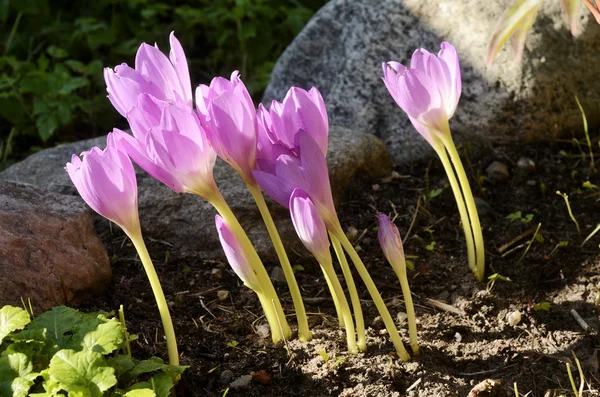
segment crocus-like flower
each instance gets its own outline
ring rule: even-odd
[[[117,143],[124,148],[136,163],[153,177],[164,183],[176,192],[190,192],[197,193],[204,197],[211,194],[216,188],[213,176],[213,169],[216,156],[214,151],[210,146],[196,114],[192,108],[184,105],[180,106],[159,100],[147,94],[140,94],[137,105],[129,111],[129,120],[134,136],[128,134],[120,130],[115,129]]]
[[[105,67],[104,74],[109,99],[117,111],[126,118],[130,110],[137,105],[137,99],[139,94],[147,93],[161,100],[175,103],[180,102],[192,107],[193,101],[189,72],[186,58],[182,47],[172,31],[170,38],[171,51],[168,58],[157,47],[143,43],[137,51],[134,69],[124,63],[115,67],[114,70]]]
[[[419,348],[417,338],[417,330],[415,314],[413,303],[407,276],[406,265],[403,246],[398,229],[386,214],[380,213],[378,217],[379,226],[378,239],[385,256],[391,265],[399,280],[404,298],[408,318],[410,342],[413,353],[418,354]]]
[[[311,198],[325,223],[336,223],[337,219],[333,202],[326,161],[319,145],[306,131],[300,130],[294,138],[298,146],[291,150],[280,144],[270,143],[273,147],[268,151],[273,154],[271,159],[260,159],[257,163],[258,168],[253,173],[254,177],[261,187],[270,197],[285,207],[289,209],[290,198],[295,188],[299,188],[305,191]]]
[[[328,140],[328,118],[324,102],[320,93],[316,87],[312,87],[309,92],[297,87],[292,87],[287,93],[282,103],[273,100],[268,112],[260,104],[258,116],[261,120],[258,122],[264,125],[267,133],[273,142],[282,144],[286,147],[292,149],[299,143],[295,141],[297,132],[301,130],[307,131],[310,136],[316,141],[324,156],[327,154]]]
[[[76,155],[72,156],[71,162],[66,164],[65,168],[82,198],[96,212],[117,224],[128,232],[135,233],[139,230],[139,222],[137,204],[137,185],[134,168],[128,156],[115,145],[113,134],[108,134],[107,141],[107,146],[104,150],[94,147],[90,150],[82,153],[83,159]]]
[[[401,239],[398,229],[387,215],[381,213],[377,216],[379,225],[378,234],[378,239],[383,252],[389,262],[398,263],[404,255],[403,245]]]
[[[253,102],[245,86],[239,76],[239,71],[234,71],[229,80],[222,77],[216,77],[211,81],[210,86],[200,85],[196,90],[196,105],[202,123],[206,130],[208,138],[217,155],[234,167],[248,181],[252,181],[252,171],[255,167],[256,159],[256,127],[255,122],[256,114]]]
[[[330,245],[326,226],[319,214],[313,202],[306,192],[300,189],[295,189],[291,195],[289,205],[292,221],[295,229],[300,239],[307,248],[315,257],[319,263],[331,263]]]
[[[384,82],[390,93],[396,102],[408,115],[412,123],[428,142],[432,143],[432,133],[449,133],[448,121],[453,115],[458,103],[461,93],[461,80],[458,56],[453,46],[444,41],[437,56],[424,49],[417,49],[412,55],[410,69],[396,62],[383,63]]]
[[[234,271],[246,286],[259,293],[262,293],[259,281],[251,266],[249,261],[245,254],[241,244],[237,239],[235,235],[220,215],[215,215],[215,221],[221,244],[230,265]]]

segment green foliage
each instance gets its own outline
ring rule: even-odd
[[[529,213],[523,216],[521,211],[517,211],[517,212],[512,213],[507,216],[506,219],[513,221],[520,221],[525,224],[529,224],[532,220],[534,216],[533,214]]]
[[[60,395],[97,397],[107,395],[116,396],[145,397],[149,396],[168,397],[174,384],[174,380],[186,367],[166,364],[159,358],[153,357],[147,360],[137,360],[119,351],[124,350],[127,334],[119,320],[104,312],[86,314],[67,307],[57,307],[32,320],[26,310],[6,305],[0,311],[0,332],[5,336],[0,346],[0,395],[17,397],[26,396],[43,397]],[[131,335],[130,340],[136,339]]]
[[[0,2],[0,22],[6,27],[0,35],[0,168],[38,148],[65,141],[92,137],[105,133],[115,126],[124,127],[125,123],[106,98],[102,69],[125,62],[133,66],[135,52],[142,42],[157,43],[164,51],[168,50],[168,34],[174,30],[186,50],[194,84],[205,83],[215,75],[228,75],[235,69],[240,70],[248,88],[255,98],[259,98],[267,83],[276,59],[313,14],[327,0],[198,0],[191,2],[180,0],[106,0],[70,2],[68,8],[59,0],[6,0]]]

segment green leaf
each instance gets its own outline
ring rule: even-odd
[[[23,329],[26,325],[30,323],[30,317],[28,313],[23,309],[8,305],[0,308],[0,345],[4,337],[17,330]]]
[[[118,355],[114,357],[111,357],[107,360],[107,364],[115,369],[116,375],[118,379],[121,375],[135,367],[135,364],[132,358],[124,355]]]
[[[138,362],[135,367],[131,370],[131,374],[135,377],[139,376],[140,374],[158,371],[161,370],[167,372],[172,372],[178,374],[182,374],[187,367],[185,366],[174,366],[169,364],[165,364],[162,359],[156,357],[152,357],[152,358]]]
[[[72,336],[64,334],[73,333],[75,327],[81,320],[81,314],[77,310],[61,306],[53,308],[34,319],[29,328],[29,330],[37,330],[40,332],[45,329],[46,337],[57,346],[57,350],[69,346]]]
[[[127,393],[122,396],[124,397],[155,397],[157,396],[155,392],[151,389],[147,388],[143,388],[141,389],[136,389],[128,391]]]
[[[68,392],[70,396],[80,396],[101,397],[105,391],[117,384],[117,380],[114,374],[114,368],[109,367],[101,354],[90,351],[84,351],[78,352],[68,349],[60,351],[53,356],[50,362],[49,369],[50,379],[59,382],[62,389]]]
[[[515,50],[517,63],[521,59],[527,34],[544,0],[514,0],[505,12],[500,19],[488,45],[487,64],[490,69],[498,53],[510,36],[513,35],[513,49]]]
[[[549,311],[551,306],[551,303],[549,302],[542,302],[533,306],[533,310],[537,312],[540,311]]]
[[[87,78],[83,77],[74,77],[67,81],[59,90],[59,94],[63,95],[67,95],[71,93],[73,91],[79,88],[86,87],[90,84]]]
[[[154,391],[157,397],[170,397],[171,393],[170,392],[174,385],[173,380],[165,373],[161,373],[151,378],[150,382],[154,387]]]
[[[96,330],[87,332],[83,338],[82,342],[82,346],[86,349],[100,353],[105,355],[111,353],[117,349],[124,341],[122,328],[121,324],[118,320],[113,318],[105,323],[98,325]]]
[[[38,374],[33,372],[33,366],[29,357],[22,353],[6,354],[0,358],[0,395],[5,396],[22,397],[26,397],[30,388],[34,383],[34,380]]]
[[[506,219],[513,221],[515,220],[519,220],[522,218],[522,214],[521,211],[517,211],[517,212],[512,213],[507,216]]]
[[[38,130],[39,137],[45,142],[52,136],[58,127],[58,121],[57,117],[53,114],[41,114],[36,120],[36,126]]]
[[[52,57],[58,59],[63,59],[67,57],[68,56],[68,52],[64,49],[59,47],[53,46],[49,46],[47,49],[48,54]]]

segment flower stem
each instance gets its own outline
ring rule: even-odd
[[[415,312],[410,287],[408,281],[406,263],[404,253],[399,258],[399,263],[390,262],[391,265],[399,280],[406,307],[409,331],[410,344],[413,354],[418,355],[419,351],[419,348],[417,336],[417,329]]]
[[[258,207],[275,249],[284,273],[290,292],[296,313],[298,325],[298,338],[304,342],[312,340],[312,335],[308,325],[307,317],[301,294],[292,268],[281,239],[260,189],[256,182],[249,182],[247,186],[255,201]]]
[[[471,224],[461,189],[456,177],[455,173],[446,151],[443,146],[438,148],[435,148],[445,170],[452,189],[459,212],[466,242],[469,267],[479,281],[477,268],[477,264],[475,254],[475,248]]]
[[[169,364],[174,365],[179,365],[179,358],[177,345],[172,321],[167,303],[158,277],[140,232],[128,234],[140,258],[148,278],[158,307],[162,322],[167,344]]]
[[[367,348],[366,341],[364,322],[359,296],[343,249],[337,237],[330,231],[329,235],[344,276],[347,285],[353,308],[357,332],[357,341],[358,349],[365,352]]]
[[[340,227],[336,227],[332,232],[338,239],[347,253],[348,253],[372,298],[385,325],[391,340],[395,347],[398,355],[402,361],[406,361],[410,360],[410,356],[404,346],[394,322],[379,292],[362,261]]]
[[[292,333],[285,316],[281,303],[277,294],[263,264],[254,247],[235,216],[226,202],[218,190],[215,190],[212,195],[205,197],[215,208],[235,235],[243,248],[257,277],[262,289],[262,295],[257,291],[258,297],[266,302],[261,302],[271,329],[272,338],[274,343],[278,343],[281,340],[290,338]],[[274,328],[274,324],[281,324]],[[275,311],[270,308],[274,307]]]
[[[338,296],[327,271],[323,267],[323,265],[321,265],[322,270],[329,290],[332,296],[338,319],[339,324],[341,327],[345,327],[344,318],[344,314],[340,305]],[[339,279],[338,282],[339,284]]]
[[[458,152],[455,146],[452,138],[450,134],[445,134],[441,139],[449,154],[459,179],[467,208],[475,242],[477,259],[476,264],[476,277],[479,282],[483,281],[485,268],[485,254],[484,245],[481,227],[477,209],[469,182]]]
[[[351,312],[345,295],[330,260],[329,263],[319,263],[330,282],[332,288],[332,296],[337,297],[342,314],[347,337],[348,351],[353,354],[357,353],[356,335]]]

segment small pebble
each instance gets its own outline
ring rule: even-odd
[[[217,268],[213,268],[211,271],[211,278],[214,280],[218,280],[222,279],[222,274],[221,270]]]
[[[348,236],[351,240],[357,239],[356,238],[358,235],[358,231],[355,227],[351,226],[347,228],[347,232]]]
[[[382,317],[380,316],[378,316],[374,318],[372,322],[372,326],[375,330],[379,330],[383,328],[384,327],[384,323]]]
[[[378,184],[373,184],[372,186],[372,190],[376,192],[380,191],[381,190],[381,186]]]
[[[270,276],[273,281],[280,282],[286,282],[285,274],[284,273],[282,268],[278,266],[274,268],[273,269]]]
[[[269,334],[270,330],[269,325],[267,324],[262,324],[258,326],[257,326],[256,330],[257,334],[263,338],[267,338]]]
[[[498,161],[494,161],[487,167],[486,172],[488,177],[493,181],[497,181],[502,182],[508,180],[509,174],[508,167],[503,163]]]
[[[493,209],[489,203],[482,199],[478,197],[474,197],[475,204],[479,215],[482,216],[486,216],[493,213]]]
[[[511,312],[507,315],[507,321],[510,325],[515,326],[521,321],[521,315],[520,311],[516,310]]]
[[[399,324],[403,324],[407,322],[408,318],[408,316],[407,314],[403,312],[399,312],[397,315],[398,322]]]
[[[229,384],[229,387],[234,390],[239,389],[244,389],[248,387],[248,386],[252,380],[252,376],[250,375],[244,375]]]
[[[222,372],[220,376],[219,381],[222,384],[229,384],[233,379],[235,375],[234,374],[232,370],[227,369]]]
[[[457,343],[458,341],[458,343],[462,342],[463,337],[462,336],[460,333],[456,332],[454,336]]]
[[[521,170],[530,173],[535,171],[536,167],[536,166],[535,162],[531,159],[527,157],[520,157],[517,163],[517,167]]]
[[[219,290],[218,292],[217,290],[217,295],[218,299],[222,301],[223,300],[227,299],[229,296],[229,291],[225,290]]]

